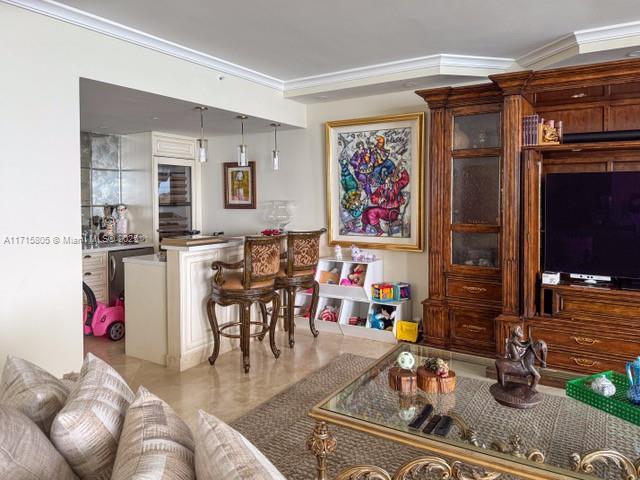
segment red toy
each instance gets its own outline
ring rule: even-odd
[[[102,336],[107,335],[111,341],[116,341],[121,340],[124,336],[125,332],[124,323],[124,302],[121,298],[117,300],[113,306],[108,306],[96,300],[95,295],[89,286],[83,282],[83,290],[88,303],[83,312],[84,334],[87,335]]]

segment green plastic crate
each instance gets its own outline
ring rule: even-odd
[[[627,393],[629,386],[627,376],[614,371],[606,371],[601,373],[596,374],[571,380],[566,383],[566,392],[568,396],[587,404],[593,407],[630,422],[636,425],[640,425],[640,406],[633,405],[627,398]],[[590,383],[595,379],[603,375],[611,381],[612,381],[616,388],[616,392],[613,396],[608,397],[598,394],[591,390]]]

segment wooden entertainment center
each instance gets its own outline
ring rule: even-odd
[[[549,346],[548,367],[579,372],[594,372],[612,369],[624,372],[625,363],[640,354],[640,291],[564,282],[558,285],[542,285],[541,196],[546,173],[640,171],[640,141],[603,142],[523,146],[522,117],[533,114],[563,122],[564,133],[601,132],[640,129],[640,58],[621,61],[540,71],[523,71],[489,76],[491,83],[470,86],[438,88],[418,91],[430,108],[429,184],[430,196],[428,227],[429,243],[429,298],[423,301],[423,318],[426,344],[436,347],[487,356],[504,353],[504,342],[513,324],[520,324],[537,339],[545,340]]]

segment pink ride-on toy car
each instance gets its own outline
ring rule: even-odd
[[[118,299],[113,306],[108,306],[102,303],[97,302],[94,294],[90,287],[83,282],[83,291],[86,296],[88,304],[85,306],[83,314],[84,328],[84,335],[102,336],[107,335],[110,340],[115,341],[121,340],[124,336],[125,332],[124,321],[124,303],[123,299]]]

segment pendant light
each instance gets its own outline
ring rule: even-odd
[[[279,169],[279,151],[277,145],[277,128],[281,126],[281,124],[279,123],[274,123],[270,124],[274,129],[274,148],[272,151],[272,166],[274,171],[278,171]]]
[[[245,115],[239,115],[235,118],[241,119],[241,143],[238,147],[238,166],[245,167],[249,165],[247,154],[247,146],[244,142],[244,122],[248,117]]]
[[[204,136],[204,112],[208,110],[208,107],[204,106],[197,106],[193,109],[200,112],[200,117],[201,135],[199,139],[197,139],[197,148],[196,157],[200,163],[206,163],[208,159],[208,140]]]

